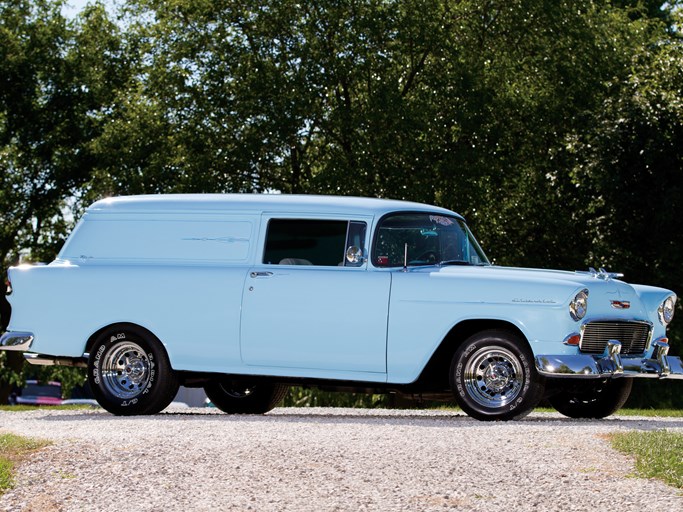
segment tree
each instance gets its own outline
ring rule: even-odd
[[[34,261],[51,260],[57,252],[72,221],[72,207],[78,202],[83,184],[89,180],[94,164],[93,153],[89,145],[102,129],[106,112],[115,96],[115,91],[127,82],[130,73],[123,58],[119,30],[108,18],[102,5],[88,6],[79,20],[70,23],[61,16],[62,1],[36,0],[11,0],[0,5],[0,146],[0,209],[3,213],[0,225],[0,274],[3,280],[5,266],[17,262],[22,254]],[[0,401],[7,392],[7,380],[15,380],[21,366],[21,357],[6,355],[13,377],[4,375],[5,386]]]

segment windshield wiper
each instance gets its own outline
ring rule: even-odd
[[[439,265],[443,266],[446,265],[471,265],[471,263],[467,261],[463,260],[444,260],[439,262]]]
[[[487,264],[485,263],[473,263],[468,261],[462,260],[444,260],[440,262],[439,263],[440,266],[455,265],[466,266],[484,266]]]

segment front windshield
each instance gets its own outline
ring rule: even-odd
[[[405,260],[409,266],[444,264],[486,265],[490,263],[462,219],[451,216],[422,213],[409,214],[396,214],[385,217],[381,222],[378,229],[373,250],[373,265],[380,267],[390,267],[403,266]]]

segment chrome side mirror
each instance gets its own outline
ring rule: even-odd
[[[363,263],[363,253],[362,249],[356,246],[349,246],[346,251],[346,260],[347,264],[352,265],[359,265]]]

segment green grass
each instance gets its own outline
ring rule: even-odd
[[[0,495],[12,487],[13,483],[13,473],[14,465],[25,456],[30,453],[49,444],[50,442],[17,436],[13,434],[0,434]]]
[[[622,433],[616,433],[609,436],[613,447],[623,453],[635,457],[636,476],[647,478],[654,478],[659,479],[672,486],[683,489],[683,433],[676,433],[663,430],[647,432],[637,431]]]
[[[624,408],[616,412],[615,416],[631,416],[654,417],[683,417],[683,409],[628,409]],[[536,412],[556,412],[554,408],[539,407],[533,410]]]
[[[683,417],[683,409],[622,409],[616,412],[616,416],[633,416],[656,417]]]
[[[48,406],[22,405],[0,405],[0,411],[15,412],[21,412],[41,410],[90,410],[94,407],[87,405],[70,405]]]

